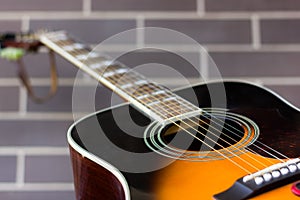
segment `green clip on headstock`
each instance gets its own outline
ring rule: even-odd
[[[35,35],[30,33],[26,34],[6,33],[2,34],[0,34],[0,57],[11,61],[15,61],[21,59],[27,51],[28,52],[36,52],[38,49],[42,44],[36,39]]]

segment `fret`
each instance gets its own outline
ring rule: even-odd
[[[123,68],[119,65],[117,65],[119,64],[113,61],[111,63],[103,68],[103,72],[109,72],[117,70],[121,68]]]
[[[67,40],[63,40],[55,41],[55,40],[52,42],[56,43],[56,44],[61,46],[61,47],[65,46],[69,46],[75,44],[73,43],[75,42],[70,39],[65,39]]]
[[[124,74],[116,74],[112,75],[108,74],[111,75],[107,77],[103,77],[105,78],[116,86],[120,89],[122,89],[119,87],[120,83],[121,83],[125,82],[121,79],[124,79],[124,76],[126,76],[126,73],[122,73]],[[129,90],[123,90],[123,91],[128,93],[129,95]]]
[[[152,102],[147,104],[147,106],[150,106],[151,107],[155,105],[160,103],[160,101],[152,101]]]
[[[98,72],[102,74],[105,69],[109,65],[113,62],[111,61],[109,61],[106,57],[102,56],[102,57],[93,58],[87,57],[87,59],[83,60],[79,60],[80,62],[90,69],[91,69]]]
[[[126,73],[127,71],[128,73],[128,69],[124,68],[121,68],[110,72],[104,73],[103,76],[106,77],[118,74],[118,75],[122,75]]]
[[[77,49],[73,46],[75,45],[66,45],[62,47],[64,50],[69,52]]]
[[[124,79],[123,75],[127,74],[127,73],[129,69],[125,68],[113,63],[113,64],[106,66],[98,71],[103,75],[103,77],[115,83],[121,81],[121,78]]]
[[[79,43],[75,43],[72,45],[76,48],[74,49],[86,49],[87,48],[86,45]]]
[[[150,94],[149,95],[149,99],[148,97],[147,101],[151,101],[156,100],[163,101],[167,98],[169,98],[172,96],[168,95],[164,90],[164,93],[161,93],[159,90],[158,92],[154,92]],[[157,94],[158,93],[160,94]]]
[[[106,58],[104,57],[100,58],[93,62],[91,60],[90,63],[85,63],[88,64],[88,68],[89,66],[92,70],[93,69],[100,71],[104,71],[102,70],[108,66],[110,66],[113,62],[113,61],[106,59],[108,58]]]
[[[90,68],[93,69],[100,71],[103,71],[106,67],[111,65],[114,62],[112,61],[107,58],[103,56],[104,57],[99,57],[95,59],[90,59],[90,58],[87,60],[82,62],[85,64]]]
[[[141,85],[135,89],[134,93],[142,94],[145,93],[151,93],[155,92],[160,89],[158,86],[152,83],[147,83],[149,84],[145,84]]]
[[[131,83],[126,83],[128,84],[121,85],[121,89],[125,89],[135,86]]]
[[[88,58],[97,58],[101,57],[100,54],[99,54],[95,52],[88,52],[87,55]]]
[[[73,55],[77,59],[82,61],[97,62],[99,58],[104,58],[102,57],[98,54],[97,54],[86,52],[75,51],[70,54]]]
[[[164,90],[159,90],[157,91],[152,93],[152,95],[157,95],[166,93],[166,91]]]
[[[80,43],[70,43],[72,44],[68,44],[62,47],[65,51],[70,51],[68,52],[72,51],[77,50],[82,50],[86,49],[86,46]]]
[[[138,87],[140,85],[147,84],[150,82],[146,80],[145,79],[142,75],[140,75],[135,72],[131,70],[129,71],[124,76],[125,80],[126,78],[126,83],[131,83],[134,87]]]
[[[164,101],[169,98],[174,97],[174,95],[172,94],[165,93],[161,94],[155,95],[155,98],[160,99],[158,100]]]
[[[58,45],[64,50],[70,53],[71,54],[77,53],[75,54],[77,54],[81,52],[81,54],[88,53],[90,52],[90,49],[85,45],[77,42],[71,39],[68,39],[66,40],[54,42]]]
[[[150,96],[149,94],[145,94],[143,95],[135,97],[140,100],[146,98]]]
[[[171,97],[164,98],[163,101],[165,102],[177,100],[178,99],[174,96],[169,96]]]
[[[68,51],[68,53],[74,56],[76,55],[80,55],[89,54],[89,50],[87,49],[73,49],[72,51]]]
[[[117,81],[118,88],[119,87],[124,91],[128,92],[128,93],[132,94],[139,85],[135,83],[137,80],[141,80],[142,78],[143,77],[139,76],[134,72],[130,70],[120,76],[122,77]],[[112,77],[110,78],[114,78],[116,77]],[[122,86],[126,85],[125,86],[125,87]]]
[[[79,43],[74,43],[76,44],[70,43],[72,44],[66,44],[61,47],[66,51],[70,52],[75,51],[87,50],[85,46],[84,45]]]
[[[167,104],[163,102],[159,101],[155,101],[147,105],[153,109],[156,110],[160,110],[163,112],[160,112],[162,118],[163,117],[166,119],[174,117],[178,119],[179,119],[179,117],[175,117],[177,116],[184,115],[182,114],[193,112],[194,110],[185,106],[187,105],[181,102],[175,101],[174,100],[171,104]]]
[[[146,80],[139,80],[135,82],[135,85],[140,85],[146,84],[150,83]]]
[[[168,89],[148,80],[142,75],[124,66],[122,63],[116,62],[107,57],[91,51],[87,46],[74,40],[63,31],[59,32],[47,33],[41,36],[41,41],[47,46],[52,49],[75,65],[83,70],[98,80],[106,86],[111,89],[122,97],[130,102],[140,110],[145,112],[148,116],[157,120],[163,123],[167,120],[171,119],[176,120],[183,117],[198,114],[202,111],[197,107],[173,93]]]
[[[54,42],[58,42],[68,40],[69,38],[67,35],[63,34],[59,34],[57,35],[53,36],[55,37],[50,37],[50,39]]]
[[[75,58],[82,61],[83,60],[87,60],[88,56],[88,54],[79,54],[75,56]]]
[[[155,102],[155,103],[150,105],[150,106],[152,110],[161,111],[157,113],[158,115],[164,119],[169,119],[175,117],[175,121],[176,119],[176,117],[182,115],[183,113],[184,112],[179,112],[178,109],[176,111],[170,110],[170,107],[168,105],[164,104],[163,104],[160,102]]]

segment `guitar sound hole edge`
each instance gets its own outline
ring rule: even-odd
[[[245,148],[255,142],[259,135],[259,130],[255,123],[246,117],[232,113],[228,113],[221,109],[210,110],[205,111],[205,115],[198,117],[183,120],[171,123],[165,126],[161,126],[155,122],[150,125],[146,130],[144,140],[147,146],[152,150],[162,155],[176,159],[199,161],[217,160],[236,156],[245,153]]]

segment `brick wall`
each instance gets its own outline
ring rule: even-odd
[[[300,1],[294,0],[156,0],[41,0],[0,0],[0,31],[19,31],[36,30],[40,28],[59,29],[65,29],[82,40],[90,44],[95,44],[112,35],[128,29],[150,26],[156,26],[169,28],[183,32],[204,45],[216,63],[224,78],[230,78],[248,80],[264,85],[273,89],[297,106],[300,106],[300,33]],[[76,68],[59,57],[57,60],[60,79],[58,92],[56,96],[44,104],[36,104],[31,101],[16,77],[16,68],[15,64],[0,59],[0,170],[0,199],[14,200],[61,199],[68,200],[74,199],[71,170],[66,141],[66,130],[73,120],[71,110],[73,80],[77,72]],[[24,58],[32,79],[33,84],[38,94],[44,94],[49,84],[47,67],[47,55],[42,52],[38,55],[29,55]],[[125,63],[133,66],[139,64],[139,60],[161,59],[169,65],[178,66],[178,62],[162,52],[143,52],[136,58],[126,57]],[[99,99],[97,109],[105,108],[110,105],[109,98],[111,92],[100,86],[97,95]],[[173,44],[175,49],[179,49],[193,57],[200,63],[202,58],[198,51]],[[176,86],[172,78],[164,78],[154,73],[153,78],[172,87]],[[202,66],[207,79],[215,77],[208,66]],[[143,32],[138,32],[132,39],[135,44],[140,38],[144,38]],[[193,73],[186,74],[193,80]],[[127,48],[120,43],[119,48]],[[113,48],[109,51],[119,51]]]

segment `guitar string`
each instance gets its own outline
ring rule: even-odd
[[[203,141],[197,137],[195,136],[187,130],[184,128],[178,125],[174,122],[171,123],[173,123],[183,130],[187,133],[191,135],[193,137],[209,147],[210,148],[214,150],[214,151],[218,153],[222,156],[229,160],[230,161],[234,164],[238,166],[238,167],[242,169],[249,174],[252,173],[246,169],[231,159],[227,156],[223,154],[217,150],[212,147],[208,144]],[[242,158],[238,157],[236,157],[240,159]],[[58,43],[63,43],[64,42],[60,42]],[[68,52],[69,53],[72,55],[72,53]],[[231,153],[233,152],[228,152]],[[55,42],[57,43],[59,42]],[[102,71],[101,73],[103,73]]]
[[[271,156],[280,160],[282,159],[280,159],[271,153],[254,144],[253,145],[265,152]],[[223,134],[223,135],[232,140],[236,142],[239,142],[226,134]],[[232,133],[237,136],[239,136],[239,135],[225,127],[225,129],[226,129]],[[215,117],[215,116],[208,113],[206,113],[212,117],[217,119],[219,120],[221,120]],[[253,153],[257,153],[253,150],[248,148],[248,152],[249,151]],[[228,144],[229,144],[231,143],[227,143],[229,142],[221,138],[221,140]],[[228,125],[237,130],[236,128],[231,126],[230,124],[226,124]],[[207,125],[208,125],[207,122],[203,121],[201,122],[203,122]],[[190,108],[188,107],[184,104],[182,105],[186,107],[186,108]],[[173,94],[170,91],[166,90],[167,92]],[[213,126],[211,127],[215,129],[216,131],[217,129]],[[267,161],[273,164],[275,163],[271,162],[270,161],[270,160]],[[193,121],[192,121],[195,125],[197,123]],[[162,99],[156,98],[157,100],[161,100]],[[221,126],[220,124],[216,123],[217,125]],[[241,133],[244,133],[239,130],[238,131]],[[204,117],[208,119],[208,117],[204,116]],[[181,96],[177,96],[177,98],[179,97]],[[200,119],[199,117],[199,121],[201,121]],[[124,80],[124,78],[121,79]],[[129,80],[133,80],[131,79],[129,79]],[[147,104],[145,103],[144,103],[145,105]],[[119,80],[118,83],[120,82]],[[128,75],[127,73],[126,75]],[[127,78],[128,80],[128,76]],[[147,99],[146,97],[145,99]],[[174,104],[173,102],[172,104]]]
[[[281,156],[286,159],[290,159],[289,157],[285,155],[273,148],[263,143],[258,140],[256,140],[252,145],[256,147],[262,151],[268,154],[274,158],[277,158],[275,159],[282,161],[280,162],[285,162],[284,160],[272,154],[272,153],[257,145],[254,143],[258,143],[274,152],[275,153]],[[239,130],[235,127],[229,124],[227,125],[238,132],[243,133],[243,132]],[[256,153],[255,151],[247,147],[251,152]],[[217,118],[212,115],[216,120],[220,121],[221,120]],[[236,135],[233,131],[232,133]],[[220,124],[217,125],[221,126]]]
[[[115,80],[113,78],[109,77],[111,82],[113,82],[113,84],[119,84],[119,86],[121,82],[122,86],[124,82],[125,83],[129,83],[125,80],[129,78],[128,74],[125,75],[127,75],[125,79],[123,78],[119,79],[116,83]],[[138,88],[132,88],[137,90],[129,91],[127,92],[131,92],[137,94],[144,95],[144,93],[136,92],[138,91]],[[254,158],[248,155],[247,156],[251,158],[260,164],[266,167],[268,167],[262,163],[258,161]],[[190,121],[204,129],[206,128],[200,125],[194,121],[189,119]],[[220,138],[221,140],[230,145],[232,145],[232,144],[222,138]],[[155,99],[160,101],[162,99],[160,99],[155,96],[151,96]],[[165,103],[163,103],[163,105],[167,105],[168,107],[173,109],[174,111],[174,108],[169,106]],[[218,137],[218,136],[210,131],[206,131],[208,130],[205,131],[212,133],[214,136]],[[242,151],[234,146],[232,147],[235,148],[235,149],[242,152]],[[145,105],[147,105],[148,104],[144,101],[141,102]],[[189,109],[185,104],[181,104],[185,107]],[[192,127],[191,128],[193,129],[198,132],[199,132],[199,131]],[[205,122],[205,123],[207,122],[203,121],[199,118],[199,121]],[[223,146],[218,144],[219,146],[223,147],[224,150],[225,148]],[[212,140],[214,139],[209,138],[211,141],[216,142]],[[176,111],[178,116],[180,114],[181,114]],[[173,106],[174,104],[179,102],[174,102],[173,104],[172,102]],[[230,137],[223,133],[221,133],[228,137]],[[146,100],[150,98],[144,98]],[[203,135],[204,134],[200,132],[200,135],[201,134]],[[154,85],[156,86],[154,87],[160,87],[158,86]],[[169,110],[165,109],[163,109],[167,111]],[[155,88],[153,89],[157,89],[159,88]],[[122,82],[121,80],[123,80],[123,83]],[[270,162],[273,164],[275,163]],[[237,142],[236,139],[235,141]],[[130,80],[132,80],[131,78]],[[218,129],[217,131],[219,131]],[[178,104],[176,105],[177,106]]]
[[[216,142],[210,137],[208,137],[204,134],[179,118],[178,115],[182,114],[172,108],[164,102],[163,105],[167,105],[167,107],[172,109],[173,110],[178,114],[174,116],[179,121],[203,136],[207,138],[213,142]],[[186,129],[179,125],[174,121],[171,120],[171,119],[167,119],[170,121],[181,129],[204,144],[208,147],[215,151],[216,151],[216,149],[202,140],[192,133]],[[233,152],[230,151],[222,145],[218,144],[221,148],[230,153],[241,160],[248,165],[257,170],[260,170],[252,164],[245,160],[239,157]],[[215,134],[204,127],[200,125],[196,122],[192,120],[188,119],[198,125],[211,134],[216,136]],[[257,160],[251,156],[247,154],[247,156],[264,166],[266,167],[267,166]],[[173,114],[163,107],[161,109],[168,113],[173,115]],[[219,154],[224,157],[228,159],[230,158],[218,151]],[[143,104],[147,106],[148,105],[144,102],[146,101],[141,101]],[[230,145],[232,145],[231,144],[221,138],[219,139],[221,139]],[[243,152],[243,151],[233,146],[235,148],[239,151]],[[153,97],[154,99],[159,100],[159,99],[154,96]],[[119,79],[118,82],[119,84],[122,79]],[[139,92],[138,92],[138,94],[144,94]],[[199,117],[199,121],[203,121],[200,119]]]
[[[218,128],[223,128],[236,136],[241,138],[244,136],[241,136],[228,128],[227,127],[215,122],[216,121],[211,121],[214,123],[220,127]],[[284,162],[284,161],[273,154],[272,153],[265,150],[261,147],[257,145],[254,143],[255,144],[251,144],[254,146],[268,154],[274,158],[275,158]],[[217,118],[217,117],[204,110],[203,111],[204,113],[218,121],[222,123],[223,123],[221,119]],[[226,125],[238,132],[242,134],[244,134],[244,132],[238,129],[232,125],[228,123]],[[236,143],[238,142],[237,140],[226,134],[222,134],[225,136]],[[249,152],[256,153],[255,151],[248,147],[244,147],[247,148]],[[171,95],[172,95],[172,93],[169,89],[165,91]],[[209,124],[204,120],[200,122],[202,122],[207,125],[209,126]],[[211,126],[214,130],[219,131],[215,126]],[[270,149],[273,151],[277,151],[275,149],[271,149],[272,148],[266,145],[264,146],[266,146]],[[210,120],[206,115],[202,115],[204,118]],[[226,144],[230,144],[225,140],[221,138],[219,138],[223,141],[228,143]],[[181,99],[183,97],[181,97],[177,95],[176,99],[177,98]],[[188,108],[187,105],[183,104],[184,107]],[[271,163],[273,163],[268,158],[267,160]],[[195,121],[193,121],[189,120],[192,122],[196,125]],[[196,119],[200,121],[200,118],[196,118]],[[288,158],[287,156],[284,157]],[[172,102],[171,104],[173,104]],[[283,154],[282,156],[284,156]]]
[[[270,152],[255,144],[252,145],[256,147],[259,149],[272,157],[273,157],[281,161],[281,162],[285,162],[284,161]],[[287,159],[289,159],[289,158],[276,150],[265,144],[259,141],[256,141],[265,147]],[[75,49],[75,51],[88,54],[90,51],[86,49],[85,50],[81,49]],[[213,115],[212,115],[207,112],[203,110],[207,114],[212,117],[219,121],[220,122],[221,120],[217,118]],[[237,131],[241,133],[243,133],[243,132],[237,129],[229,124],[226,124]],[[239,135],[234,132],[229,130],[225,127],[225,129],[226,129],[235,135],[239,137],[240,137]],[[226,134],[222,134],[225,136],[230,139],[236,141],[234,142],[238,142]],[[246,147],[250,152],[255,153],[256,153],[255,151],[251,149]],[[221,125],[217,123],[216,124],[221,127],[223,125]],[[204,116],[207,120],[209,118],[204,115]],[[187,108],[190,108],[185,105],[183,105]],[[104,73],[104,70],[103,72],[99,71],[99,72]],[[216,128],[212,126],[215,130]],[[206,123],[205,121],[202,122]],[[268,161],[270,162],[269,159]],[[139,73],[138,75],[140,75]],[[179,95],[178,97],[180,97]],[[88,66],[88,63],[87,64]]]
[[[83,53],[89,53],[89,52],[87,49],[86,51],[81,49],[75,49],[76,53],[80,52]],[[272,154],[269,152],[265,150],[260,147],[258,147],[258,148],[272,156],[277,158],[278,159],[280,158],[278,158]],[[69,45],[73,43],[72,41],[67,41],[66,40],[65,45],[68,44],[69,44]],[[214,116],[209,114],[211,117],[215,118],[220,121],[220,119],[219,119]],[[225,134],[222,134],[225,136],[231,139],[232,139],[231,137]],[[253,150],[249,149],[249,151],[256,153]],[[222,141],[226,141],[224,142],[229,143],[225,140]],[[207,124],[204,120],[203,122]],[[215,130],[216,128],[212,126]],[[237,128],[233,127],[231,127],[235,129]],[[237,134],[233,132],[236,136]],[[186,105],[183,106],[187,107]],[[241,132],[240,130],[237,131]],[[236,140],[233,141],[237,142]],[[205,116],[204,116],[204,117],[208,118]],[[231,125],[229,124],[228,124],[229,126]],[[220,126],[219,123],[218,125]]]
[[[271,156],[271,157],[275,158],[280,161],[283,162],[285,162],[284,161],[271,153],[265,150],[261,147],[255,144],[252,145],[255,146],[259,149],[260,149]],[[226,125],[228,125],[232,128],[239,131],[240,133],[244,133],[243,132],[237,129],[229,124]],[[237,142],[236,140],[227,135],[223,133],[223,135],[224,135],[234,141]],[[206,113],[212,117],[218,119],[216,120],[222,121],[216,117],[215,116],[210,114],[206,112]],[[226,129],[235,135],[239,135],[234,132],[225,127],[225,129]],[[272,151],[276,151],[276,150],[262,143],[264,145],[268,148],[272,150]],[[247,152],[248,151],[249,151],[253,153],[257,153],[253,150],[248,148]],[[270,161],[269,159],[265,158],[266,160],[267,161],[272,164],[276,164],[275,163]],[[219,138],[225,142],[225,143],[229,144],[231,144],[227,142],[227,141],[221,138]],[[192,122],[197,125],[199,125],[198,123],[189,119]],[[186,107],[186,108],[190,108],[184,104],[182,105]],[[167,92],[173,94],[168,90],[166,90]],[[208,119],[209,118],[204,115],[204,117]],[[203,122],[207,124],[208,126],[207,122],[203,121],[201,122]],[[162,99],[156,98],[157,100],[161,100]],[[179,96],[177,96],[177,98],[182,98]],[[202,120],[199,118],[198,118],[200,122]],[[220,124],[216,123],[217,125],[221,126]],[[212,128],[216,129],[213,125]],[[276,152],[279,154],[280,154],[280,152]],[[285,157],[289,159],[289,158],[285,156]],[[280,155],[284,156],[283,154]],[[145,103],[144,103],[145,105],[147,104]],[[119,80],[118,83],[120,82]],[[157,86],[159,86],[158,84]],[[140,94],[142,94],[141,92]],[[154,97],[153,95],[152,97]],[[145,99],[147,99],[146,97]],[[215,135],[214,133],[213,135]]]
[[[85,52],[85,53],[89,53],[87,52],[89,51]],[[83,52],[85,51],[80,51]],[[226,140],[225,142],[227,142]],[[78,52],[78,51],[77,50],[77,52]]]
[[[243,136],[240,135],[233,131],[228,128],[227,127],[227,126],[242,134],[244,134],[244,132],[238,129],[229,123],[224,123],[227,125],[225,126],[224,126],[209,118],[210,117],[222,123],[223,123],[222,120],[210,113],[204,110],[203,109],[204,114],[203,117],[208,120],[211,120],[211,123],[215,124],[221,128],[240,138],[240,140]],[[216,131],[217,131],[229,139],[236,143],[240,142],[239,141],[219,130],[219,129],[214,126],[209,126]],[[277,157],[271,153],[265,150],[261,147],[255,144],[251,144],[254,146],[268,154],[273,157],[284,162],[283,160]],[[196,120],[199,121],[198,120],[208,126],[210,125],[209,123],[204,120],[200,120],[202,119],[199,117],[195,117]],[[188,120],[194,124],[199,126],[202,128],[204,127],[198,124],[200,123],[198,123],[188,118],[185,120]],[[233,145],[231,143],[221,137],[219,139],[229,145]],[[243,147],[248,151],[253,153],[257,153],[255,151],[248,147]],[[172,92],[168,90],[165,92],[170,94],[168,95],[172,95]],[[190,108],[185,104],[180,105],[184,107],[186,108]],[[272,162],[268,159],[266,159],[269,163],[274,164],[276,163]],[[177,102],[170,102],[171,105],[174,105]],[[211,133],[216,137],[218,137],[215,133]],[[176,98],[181,98],[180,96],[176,96]],[[158,100],[160,100],[159,97]]]
[[[213,135],[217,138],[218,138],[230,146],[233,145],[221,137],[218,136],[214,133],[210,131],[195,121],[192,120],[188,118],[186,119],[189,120],[189,121],[202,128]],[[156,97],[157,96],[151,96],[156,100],[157,100],[165,105],[166,105],[174,111],[179,115],[182,114],[182,113],[175,110],[174,107],[170,107],[169,104],[164,103],[161,99]],[[219,131],[218,129],[213,126],[210,126],[214,129],[220,133],[224,135],[232,140],[237,143],[238,141],[229,136],[223,132]],[[253,157],[247,154],[247,156],[251,158],[251,159],[264,166],[265,167],[267,167],[268,166],[259,161]],[[185,123],[185,124],[190,126],[188,127],[191,128],[199,133],[204,136],[205,136],[204,134],[200,132],[196,129],[188,124],[183,121],[179,121]],[[209,126],[209,124],[200,118],[195,117],[195,119],[200,121],[204,123]],[[121,82],[122,85],[122,81],[119,80],[131,80],[127,77],[124,79],[122,78],[118,80],[118,84]],[[241,152],[244,152],[238,148],[234,146],[232,146],[232,147]],[[177,102],[172,102],[171,105],[177,106],[179,104],[174,104]],[[227,130],[236,135],[239,135],[235,133],[225,127]],[[186,106],[188,105],[182,104],[179,106],[183,106],[186,108],[190,108]],[[268,159],[265,159],[272,164],[276,164]],[[169,90],[166,90],[167,93],[170,93],[174,96]],[[217,144],[224,149],[225,149],[225,147],[221,145]],[[211,141],[215,142],[214,140],[208,137]],[[146,103],[142,101],[143,104],[146,105],[148,104]],[[251,151],[255,153],[253,150],[249,149],[249,151]],[[181,98],[178,96],[176,96],[176,98]],[[144,94],[138,92],[138,94]],[[150,98],[146,98],[144,99],[148,99]],[[212,116],[214,115],[208,114]],[[164,109],[164,110],[168,111],[165,109]],[[206,116],[205,117],[208,119]],[[245,132],[240,132],[243,133]]]
[[[270,152],[257,145],[254,143],[251,145],[256,147],[267,154],[268,154],[272,157],[277,159],[283,162],[285,162],[284,161]],[[269,146],[257,140],[256,142],[261,144],[263,146],[269,149],[275,153],[276,153],[287,159],[289,159],[290,158],[281,153]],[[215,116],[204,110],[202,111],[207,114],[209,116],[222,123],[221,119],[220,119]],[[242,134],[245,133],[243,132],[232,125],[227,123],[226,125],[238,132]],[[228,128],[224,127],[224,129],[241,138],[243,136],[241,136],[233,131],[229,130]],[[223,135],[230,139],[234,141],[234,142],[238,142],[238,141],[226,134]],[[244,147],[249,149],[247,150],[251,152],[253,153],[257,153],[256,152],[248,147]],[[216,123],[221,129],[222,127],[222,125],[218,123]],[[201,121],[207,125],[210,125],[206,123],[208,122],[203,121]],[[204,118],[209,119],[207,116],[203,115]],[[172,92],[168,90],[166,91],[171,94],[172,94]],[[213,126],[211,127],[216,130],[218,130]],[[181,98],[183,97],[177,96],[177,98]],[[182,105],[185,106],[186,108],[186,105]]]
[[[276,153],[287,159],[289,159],[289,157],[288,157],[274,149],[267,145],[259,141],[255,141],[258,143],[259,143],[265,147],[269,149],[275,153]],[[270,156],[275,158],[283,162],[285,162],[284,161],[270,152],[255,144],[252,145],[256,147],[267,154],[271,155]],[[237,131],[241,133],[243,133],[243,132],[234,127],[229,124],[226,124]],[[214,118],[219,121],[221,121],[221,120],[214,116],[203,110],[205,112],[210,116]],[[226,129],[232,133],[237,136],[239,136],[239,135],[232,131],[231,131],[225,127],[225,129]],[[253,153],[257,153],[255,151],[249,148],[248,149],[249,151]],[[227,136],[230,139],[236,141],[234,142],[238,142],[229,136],[225,134],[223,135]],[[215,123],[219,126],[223,126],[221,124]],[[204,115],[204,116],[207,120],[209,118]],[[190,108],[185,105],[183,105],[187,108]],[[179,95],[177,98],[180,97]],[[202,122],[206,123],[205,121]],[[215,127],[212,128],[216,129]],[[169,93],[171,92],[169,91],[168,91]],[[139,73],[138,75],[140,75]],[[158,100],[160,100],[159,98]]]
[[[85,51],[87,52],[80,50],[80,52],[89,53],[89,51]],[[196,122],[191,120],[189,120],[196,124],[197,123],[198,126],[198,123]],[[202,134],[202,133],[195,129],[195,130],[201,134]],[[224,140],[222,141],[224,141],[231,145],[231,144]],[[179,128],[183,129],[184,128],[179,126]],[[199,140],[203,143],[204,141]],[[188,108],[185,104],[184,106]],[[227,137],[231,137],[229,136],[228,136],[225,134]],[[76,52],[78,49],[75,49]],[[184,131],[189,132],[187,130]],[[253,166],[253,167],[257,169],[257,168]],[[174,123],[175,125],[175,122],[171,122]],[[166,105],[165,102],[164,105]],[[199,120],[201,120],[200,117]],[[203,121],[203,122],[207,123],[204,121]],[[213,147],[212,149],[214,149],[216,151]],[[249,164],[251,165],[250,162]],[[159,98],[158,100],[160,100]],[[193,128],[192,126],[191,128]],[[208,145],[207,143],[206,145]],[[194,135],[193,136],[194,138]]]
[[[244,170],[246,169],[242,167],[240,167],[242,166],[233,161],[228,157],[221,153],[220,152],[209,145],[195,136],[187,130],[184,128],[178,125],[177,124],[177,123],[171,120],[168,121],[170,121],[177,126],[183,130],[187,133],[201,142],[213,150],[217,152],[222,156],[234,163],[236,165]],[[231,152],[222,146],[223,145],[218,144],[219,146],[228,151],[249,165],[258,171],[261,170],[256,167],[252,165],[253,164],[248,162],[243,159],[242,159],[232,152]],[[251,156],[247,154],[245,154],[249,157],[265,167],[266,167],[270,166],[263,163]],[[270,153],[269,154],[271,155],[281,162],[283,163],[286,162]],[[272,164],[276,164],[275,163],[266,158],[261,156],[261,158],[265,159],[267,161]],[[176,116],[175,116],[179,121],[184,123],[189,126],[190,125],[186,123]],[[188,119],[189,120],[195,124],[199,126],[199,124],[195,121]],[[190,126],[190,128],[194,129],[195,130],[202,135],[204,134],[202,133]],[[151,96],[153,97],[158,100],[159,100],[160,104],[162,102],[161,99]],[[115,83],[112,82],[113,84],[120,83],[120,81],[118,81]],[[242,150],[238,149],[234,146],[237,150],[243,152]],[[251,151],[255,153],[257,153],[250,149],[248,150]],[[210,138],[209,139],[214,142],[215,141]],[[211,115],[212,117],[217,118],[213,115]],[[159,87],[161,85],[154,85]],[[145,94],[143,93],[138,93],[143,95]],[[111,81],[115,81],[113,78]],[[147,103],[144,103],[144,105],[147,105]],[[173,108],[169,106],[168,106],[168,108]],[[227,135],[222,132],[221,131],[222,134]],[[201,121],[200,117],[199,120],[200,121]],[[209,132],[211,131],[206,130]],[[249,173],[248,169],[247,172]],[[104,70],[103,74],[105,72]],[[139,89],[137,88],[136,88],[137,90]],[[166,105],[165,102],[164,105]],[[185,107],[187,106],[185,105],[184,105]],[[228,142],[226,141],[225,141],[226,143]],[[148,79],[143,79],[146,80]],[[124,82],[127,83],[129,82]],[[208,112],[207,114],[209,114],[210,115]]]

